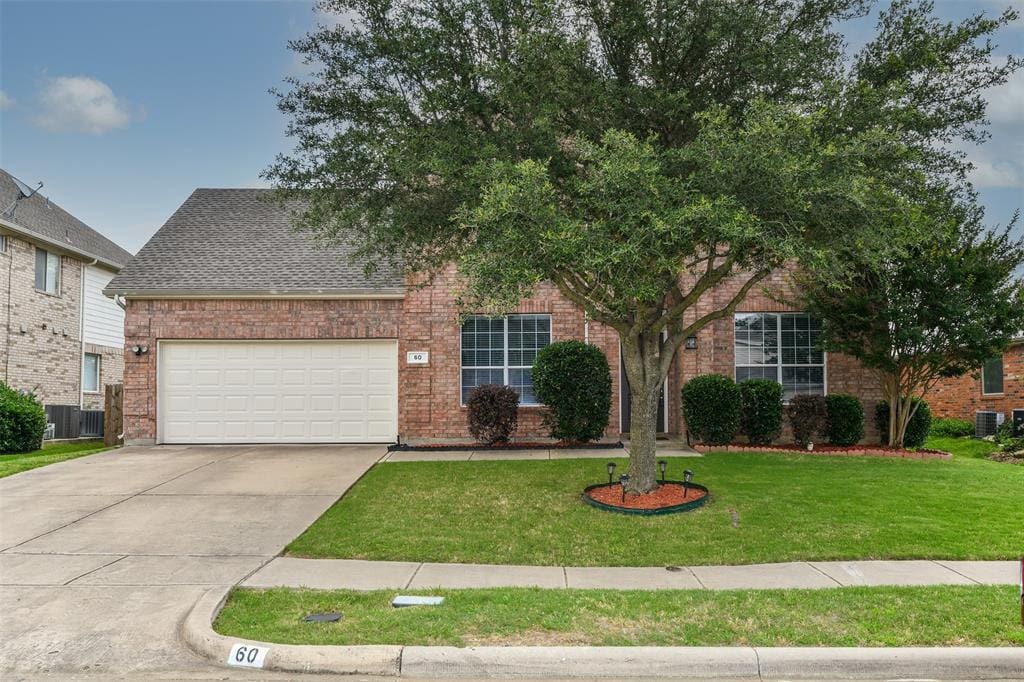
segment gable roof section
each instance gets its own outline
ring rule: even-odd
[[[130,253],[39,193],[23,199],[13,176],[0,168],[0,226],[11,232],[19,234],[35,242],[71,253],[85,260],[95,260],[115,270],[121,269],[132,257]]]
[[[309,235],[293,230],[290,209],[279,206],[268,189],[196,189],[105,290],[105,294],[139,298],[348,297],[396,297],[402,295],[404,282],[400,271],[383,265],[369,278],[364,273],[364,263],[352,262],[350,249],[341,246],[319,247]]]

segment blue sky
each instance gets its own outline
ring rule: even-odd
[[[301,0],[153,1],[52,2],[45,0],[0,0],[0,165],[32,186],[43,180],[45,194],[134,253],[196,187],[260,186],[259,172],[280,152],[290,148],[284,133],[285,122],[268,90],[302,69],[285,43],[313,27],[317,18],[311,2]],[[975,177],[992,223],[1006,223],[1015,208],[1024,206],[1024,76],[1018,75],[1013,83],[992,94],[993,141],[972,155],[981,168]],[[956,19],[982,7],[992,12],[1011,4],[1024,9],[1022,0],[1004,2],[937,0],[938,14]],[[999,37],[999,54],[1024,54],[1024,19]],[[848,36],[853,44],[861,43],[872,23],[864,22]]]

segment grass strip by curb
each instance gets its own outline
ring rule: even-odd
[[[814,590],[747,590],[725,591],[679,590],[552,590],[521,588],[411,591],[415,594],[435,594],[447,598],[442,606],[395,609],[389,605],[396,591],[355,592],[276,588],[267,590],[235,588],[213,626],[222,635],[286,644],[343,645],[382,644],[472,646],[496,645],[653,646],[1024,646],[1024,628],[1020,626],[1016,587],[1010,586],[931,586],[927,587],[854,587]],[[306,614],[339,610],[344,616],[340,623],[302,623]]]

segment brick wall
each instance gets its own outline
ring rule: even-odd
[[[85,353],[97,354],[101,356],[100,367],[100,378],[99,391],[95,393],[83,393],[83,408],[89,410],[104,410],[105,394],[105,385],[121,383],[123,377],[124,363],[124,349],[87,343],[83,346]]]
[[[61,257],[60,295],[53,295],[35,290],[35,249],[31,243],[8,235],[8,250],[0,256],[0,281],[6,285],[0,290],[6,314],[2,316],[3,333],[0,342],[0,371],[5,382],[17,389],[32,390],[44,404],[79,405],[80,376],[80,306],[82,263],[70,257]]]
[[[156,348],[158,339],[282,339],[399,338],[399,433],[402,438],[467,438],[466,411],[461,404],[460,332],[456,304],[457,278],[452,269],[428,286],[417,287],[411,282],[404,300],[315,301],[311,300],[129,301],[126,319],[126,346],[147,345],[151,352],[138,357],[128,352],[125,359],[125,425],[127,438],[139,442],[156,438]],[[668,378],[666,389],[669,432],[683,432],[679,392],[686,380],[702,372],[733,376],[733,321],[729,315],[699,332],[697,350],[681,349]],[[582,339],[587,334],[584,314],[550,285],[541,285],[535,296],[520,303],[515,312],[551,314],[553,340]],[[827,362],[828,391],[856,394],[865,404],[869,440],[875,439],[872,412],[880,393],[874,378],[850,358],[829,354]],[[613,397],[607,437],[620,435],[619,347],[617,333],[601,324],[589,324],[589,340],[607,355],[612,372]],[[790,310],[776,298],[785,289],[785,273],[777,273],[763,287],[751,292],[740,312],[766,312]],[[724,283],[688,315],[692,319],[726,303],[743,283],[738,279]],[[538,407],[523,407],[516,437],[525,438],[544,436]],[[407,365],[406,354],[412,351],[429,352],[428,365]]]
[[[679,388],[694,375],[711,373],[734,377],[734,323],[731,315],[710,324],[697,334],[697,350],[680,349],[674,372],[675,383]],[[873,417],[876,403],[882,398],[880,385],[874,375],[851,357],[830,352],[826,357],[826,384],[828,393],[846,393],[858,397],[863,404],[865,412],[865,442],[877,442],[878,436]],[[778,270],[750,291],[737,309],[737,313],[752,312],[799,312],[785,301],[793,299],[788,270]],[[733,277],[707,293],[685,319],[690,321],[726,305],[738,292],[745,280],[740,277]],[[682,431],[682,422],[679,389],[669,393],[672,399],[670,421],[673,430]],[[791,432],[787,422],[781,440],[791,440]]]
[[[938,417],[967,419],[973,422],[977,411],[992,411],[1004,413],[1007,420],[1011,418],[1013,409],[1024,409],[1024,343],[1017,343],[1009,348],[1003,355],[1003,393],[998,395],[983,395],[980,369],[960,377],[942,380],[927,397],[930,406],[934,415]]]
[[[399,432],[403,438],[464,438],[468,437],[466,409],[461,406],[461,379],[460,332],[456,302],[457,278],[451,269],[428,286],[420,288],[410,286],[406,294],[399,348]],[[542,313],[551,315],[553,340],[584,339],[585,319],[583,313],[551,286],[546,284],[540,287],[534,297],[518,304],[515,313]],[[604,351],[612,368],[614,396],[618,396],[618,344],[616,335],[600,325],[590,323],[590,340]],[[541,423],[541,408],[527,406],[520,409],[517,438],[526,438],[546,435]],[[407,365],[405,359],[408,351],[429,351],[429,363],[425,365]],[[617,400],[613,403],[607,435],[617,435],[619,421]]]
[[[157,341],[163,339],[346,339],[398,338],[402,300],[128,300],[125,324],[125,347],[148,346],[149,352],[138,356],[126,350],[124,365],[124,424],[126,441],[152,442],[156,435],[156,375]]]

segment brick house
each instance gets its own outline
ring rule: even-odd
[[[939,417],[965,419],[974,422],[979,412],[994,412],[998,421],[1013,419],[1015,409],[1019,414],[1024,413],[1024,332],[1014,341],[1001,357],[991,359],[976,371],[960,377],[941,380],[927,398],[934,415]]]
[[[5,306],[0,337],[0,379],[15,389],[32,391],[47,408],[49,416],[58,426],[57,438],[79,436],[79,412],[102,412],[104,385],[121,382],[123,370],[123,310],[101,291],[130,258],[131,254],[43,196],[31,190],[6,171],[0,170],[0,294]],[[94,414],[89,424],[102,426],[102,419]]]
[[[613,369],[613,402],[607,436],[615,438],[628,430],[628,389],[623,380],[616,332],[586,319],[584,313],[547,284],[506,318],[469,317],[460,325],[455,304],[456,279],[453,270],[422,287],[384,266],[367,278],[362,267],[350,263],[344,248],[317,249],[306,236],[291,231],[287,212],[268,201],[267,190],[197,189],[105,290],[126,300],[125,429],[129,443],[274,442],[392,442],[398,439],[467,438],[465,398],[474,385],[505,382],[522,395],[518,438],[543,436],[539,407],[534,404],[529,370],[536,350],[554,340],[583,339],[603,349]],[[717,372],[741,379],[756,376],[780,380],[788,394],[846,392],[861,396],[870,415],[880,394],[873,377],[848,358],[814,351],[817,322],[761,293],[752,293],[735,317],[714,323],[681,349],[666,383],[660,429],[667,434],[684,433],[678,392],[685,380],[699,373]],[[724,302],[739,282],[723,284],[712,296]],[[781,272],[767,286],[784,286]]]

